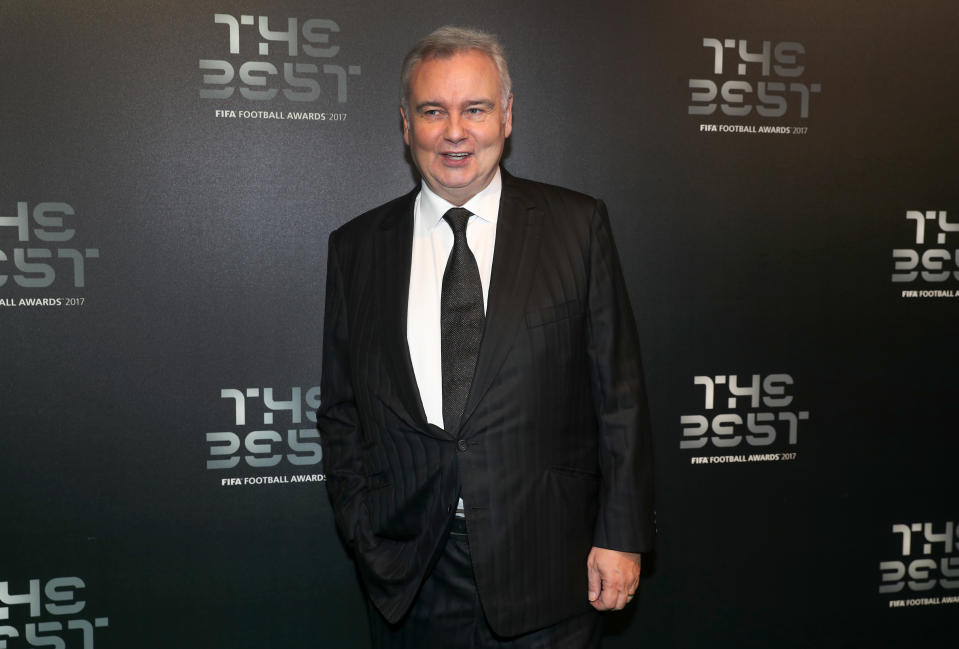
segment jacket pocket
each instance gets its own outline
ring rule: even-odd
[[[537,327],[562,320],[579,316],[582,312],[582,306],[578,300],[572,300],[547,307],[530,310],[526,314],[526,321],[529,328]]]
[[[573,467],[555,465],[550,467],[550,471],[557,474],[588,481],[599,482],[602,477],[597,473]]]

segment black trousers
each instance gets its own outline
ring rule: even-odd
[[[490,627],[482,610],[474,580],[464,520],[458,519],[453,522],[447,541],[431,572],[424,582],[410,611],[395,625],[388,623],[368,599],[373,649],[599,649],[602,631],[602,615],[595,611],[589,611],[546,628],[513,637],[498,637]]]

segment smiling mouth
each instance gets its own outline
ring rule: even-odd
[[[462,160],[469,156],[470,154],[466,152],[462,152],[460,153],[444,153],[443,156],[448,158],[454,161]]]

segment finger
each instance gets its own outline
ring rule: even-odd
[[[624,596],[622,596],[621,590],[612,586],[608,581],[603,584],[604,587],[601,594],[601,598],[604,608],[603,610],[616,610],[619,599]]]
[[[622,610],[630,602],[629,591],[624,589],[619,592],[617,599],[617,603],[616,610]]]
[[[607,601],[607,597],[605,593],[601,592],[600,597],[596,601],[592,603],[593,607],[598,611],[607,611],[611,609],[610,605]]]

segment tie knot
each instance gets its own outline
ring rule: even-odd
[[[465,208],[455,207],[448,210],[443,217],[453,230],[454,234],[465,233],[468,220],[472,213]]]

